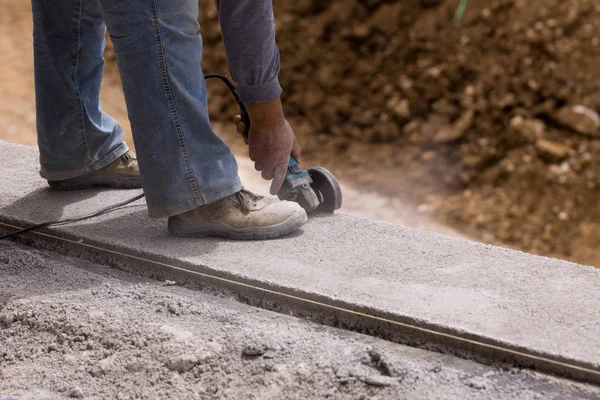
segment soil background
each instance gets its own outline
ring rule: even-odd
[[[275,2],[278,41],[282,59],[281,81],[286,112],[303,144],[304,166],[323,165],[355,188],[401,202],[405,212],[457,230],[480,241],[600,266],[600,119],[597,114],[600,109],[600,3],[578,0],[471,0],[460,23],[452,20],[459,0],[407,0],[400,2],[376,0],[300,0],[293,2]],[[0,48],[15,50],[0,66],[0,138],[35,145],[31,45],[22,45],[31,36],[30,7],[15,0],[0,0]],[[203,64],[205,72],[228,74],[214,2],[201,0],[201,22],[205,48]],[[109,43],[103,105],[129,131],[114,55]],[[215,121],[228,123],[237,110],[229,94],[219,83],[209,83],[211,115]],[[231,129],[221,131],[237,153],[246,151]],[[366,209],[382,206],[357,197]]]

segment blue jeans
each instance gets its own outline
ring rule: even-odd
[[[38,139],[42,177],[51,180],[68,179],[101,169],[116,160],[128,150],[123,140],[123,130],[113,118],[102,112],[99,95],[104,64],[103,53],[107,25],[115,48],[150,216],[155,218],[176,215],[233,194],[241,189],[236,161],[229,147],[211,128],[208,114],[206,88],[201,67],[202,41],[197,20],[199,0],[33,0],[35,79]]]

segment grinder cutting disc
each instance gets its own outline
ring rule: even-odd
[[[331,172],[322,167],[312,167],[307,170],[313,182],[311,187],[315,192],[321,204],[317,207],[316,211],[319,211],[331,213],[340,208],[342,204],[342,193],[338,182]]]

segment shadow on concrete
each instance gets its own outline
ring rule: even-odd
[[[219,238],[179,238],[170,236],[167,230],[167,219],[149,219],[145,203],[142,200],[105,215],[87,220],[78,224],[69,225],[69,232],[75,236],[82,235],[89,238],[101,238],[104,242],[108,235],[110,243],[120,248],[128,248],[133,250],[150,247],[160,253],[175,255],[179,258],[195,258],[217,252],[221,243],[228,242],[240,242]],[[45,188],[34,190],[11,204],[0,209],[0,215],[18,221],[26,221],[19,224],[23,227],[48,221],[81,216],[135,196],[140,192],[136,190],[129,191],[105,189],[94,189],[75,191],[58,191]],[[285,237],[267,241],[271,242],[282,242],[295,239],[303,235],[303,231],[299,230]],[[260,242],[257,242],[257,251],[264,250],[267,242]],[[127,238],[127,245],[123,244],[122,238]],[[139,243],[139,247],[134,246]]]
[[[20,218],[35,224],[47,221],[62,219],[66,217],[63,211],[66,206],[79,203],[93,198],[99,194],[98,190],[58,191],[48,188],[37,189],[25,195],[21,198],[11,204],[0,209],[2,214],[14,217],[18,216]]]

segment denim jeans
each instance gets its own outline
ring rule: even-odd
[[[103,54],[106,25],[114,44],[150,217],[156,218],[176,215],[233,194],[241,189],[236,161],[229,147],[211,128],[208,115],[206,88],[201,67],[202,41],[197,20],[199,0],[33,0],[35,80],[38,139],[42,177],[51,180],[63,180],[98,170],[113,162],[129,150],[123,140],[123,130],[113,118],[102,112],[99,95],[104,64]]]

